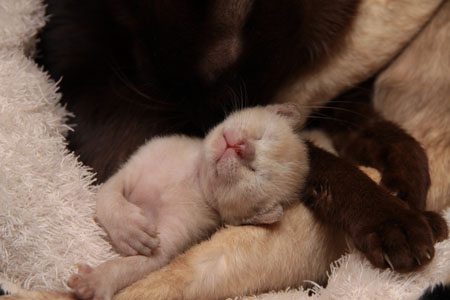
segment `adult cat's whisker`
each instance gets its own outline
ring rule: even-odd
[[[330,106],[309,106],[304,105],[303,107],[305,107],[315,109],[326,109],[340,111],[351,113],[357,116],[359,116],[367,119],[370,116],[365,115],[353,110],[349,109],[342,108],[338,107]],[[353,103],[351,102],[350,102],[348,103]]]
[[[357,127],[357,123],[350,122],[348,121],[335,118],[326,116],[311,115],[310,117],[309,115],[309,119],[315,119],[328,120],[337,122],[341,122],[351,126],[353,127]]]
[[[130,81],[124,73],[120,71],[120,70],[115,64],[111,63],[110,66],[116,76],[124,85],[126,87],[131,91],[138,95],[144,99],[154,103],[158,104],[158,106],[154,106],[148,105],[148,102],[134,101],[129,101],[133,98],[128,98],[124,99],[131,103],[136,104],[141,106],[150,108],[152,109],[157,108],[161,109],[163,107],[175,107],[175,105],[169,102],[156,99],[143,92],[134,84]]]
[[[349,101],[345,100],[338,99],[334,99],[329,103],[336,103],[351,104],[352,106],[355,105],[367,105],[367,102],[361,101],[362,102],[347,100]]]
[[[152,105],[149,103],[142,102],[138,101],[135,101],[134,98],[125,96],[121,92],[114,88],[111,89],[117,93],[115,93],[118,97],[119,98],[127,102],[141,107],[145,109],[150,109],[156,111],[156,110],[161,111],[166,111],[173,110],[172,107],[168,106],[165,107],[157,105]]]

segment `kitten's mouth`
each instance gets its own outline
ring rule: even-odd
[[[237,157],[242,158],[243,156],[244,149],[245,147],[243,143],[239,143],[241,144],[233,145],[227,145],[226,147],[220,156],[216,161],[217,163],[221,161],[222,160],[227,159],[231,157],[233,158]]]
[[[254,145],[245,138],[234,139],[229,137],[224,133],[219,139],[219,151],[218,156],[215,161],[217,162],[224,158],[232,156],[237,157],[247,162],[253,161],[255,154],[255,149]]]
[[[214,160],[216,172],[217,176],[231,179],[235,174],[237,166],[241,162],[242,158],[242,154],[245,146],[243,142],[239,142],[231,144],[227,139],[225,135],[221,135],[214,144],[213,148],[214,152]]]
[[[250,161],[254,158],[254,146],[245,139],[237,139],[232,142],[229,141],[233,139],[227,138],[227,134],[222,134],[216,141],[213,146],[214,151],[214,155],[213,157],[215,162],[217,175],[222,176],[232,176],[236,171],[239,165],[250,165]]]
[[[246,147],[246,143],[244,141],[240,141],[236,143],[230,143],[227,139],[225,135],[221,135],[216,143],[216,149],[217,151],[215,157],[215,161],[217,165],[220,162],[225,159],[233,158],[237,157],[242,158],[245,152]]]

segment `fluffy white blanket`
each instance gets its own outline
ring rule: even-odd
[[[34,37],[38,29],[45,25],[45,11],[40,0],[1,0],[0,5],[0,237],[0,271],[26,288],[64,288],[64,281],[74,270],[74,263],[86,261],[94,265],[115,255],[110,246],[103,238],[104,233],[93,220],[95,205],[93,198],[95,187],[91,185],[93,174],[78,161],[76,157],[65,149],[64,135],[70,129],[65,123],[68,112],[57,103],[61,95],[57,93],[57,83],[53,82],[33,61],[29,56],[33,51]]]
[[[104,238],[105,234],[93,220],[95,205],[93,198],[95,191],[92,172],[77,161],[76,157],[65,149],[64,136],[70,129],[65,123],[68,112],[58,104],[57,84],[31,60],[35,34],[45,24],[45,12],[40,0],[1,0],[0,5],[0,238],[0,274],[26,289],[65,289],[64,281],[74,272],[76,262],[85,262],[95,265],[116,255]],[[373,269],[367,261],[354,251],[343,257],[333,265],[327,288],[315,287],[316,294],[309,298],[305,290],[293,290],[260,296],[256,299],[417,299],[427,286],[444,280],[449,276],[450,240],[436,245],[436,256],[430,265],[420,272],[407,275],[399,275],[389,270],[382,271]],[[450,209],[444,215],[450,224]]]

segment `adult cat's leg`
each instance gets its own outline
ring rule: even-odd
[[[173,260],[168,266],[151,274],[144,279],[121,291],[114,299],[131,299],[135,300],[144,299],[219,299],[239,295],[245,295],[302,284],[304,280],[313,280],[317,282],[323,282],[326,278],[326,271],[333,260],[343,253],[344,247],[344,240],[338,231],[328,228],[317,222],[307,208],[300,204],[296,204],[287,210],[283,219],[277,224],[265,226],[243,226],[235,227],[231,226],[218,232],[209,240],[195,246],[182,255]]]
[[[428,209],[441,210],[450,205],[450,192],[448,174],[450,167],[450,103],[449,99],[450,91],[450,56],[446,55],[450,46],[450,2],[445,0],[443,5],[427,26],[420,34],[390,66],[376,78],[373,100],[374,107],[387,119],[401,125],[414,137],[418,140],[425,149],[428,157],[432,184],[429,191],[426,204]]]
[[[435,241],[441,240],[448,235],[447,226],[441,216],[433,212],[424,212],[430,181],[427,156],[420,144],[397,125],[382,118],[374,109],[371,102],[373,81],[369,81],[333,100],[330,104],[316,114],[320,119],[319,127],[330,136],[339,155],[355,163],[377,168],[382,175],[381,183],[394,197],[370,182],[351,180],[340,186],[331,173],[327,175],[322,171],[332,166],[337,170],[345,168],[347,176],[355,176],[350,171],[350,167],[357,171],[353,166],[344,166],[332,156],[325,153],[320,155],[321,159],[311,159],[311,173],[318,173],[309,177],[316,181],[306,184],[310,191],[308,203],[322,221],[337,225],[344,226],[358,248],[365,253],[371,262],[378,267],[390,267],[398,271],[410,271],[430,261],[433,255],[433,245]],[[359,197],[352,197],[359,190],[367,195],[367,201],[358,202]],[[355,206],[358,210],[358,218],[356,223],[352,211]],[[378,201],[377,209],[372,210],[372,201]],[[366,233],[354,233],[364,229]],[[397,199],[405,200],[399,204]],[[310,155],[316,155],[315,149]],[[349,205],[345,209],[341,204]],[[401,231],[397,228],[400,222]],[[357,183],[356,187],[349,183]],[[400,210],[399,205],[405,207]],[[328,201],[322,199],[334,199]]]
[[[425,151],[416,140],[397,125],[384,119],[375,111],[371,102],[374,81],[370,80],[335,99],[316,114],[320,119],[319,127],[330,136],[339,155],[357,164],[376,168],[382,175],[381,184],[402,200],[406,201],[412,208],[421,210],[425,208],[427,194],[430,184],[428,161]]]
[[[309,144],[310,171],[303,195],[303,200],[306,204],[322,222],[341,228],[348,233],[356,247],[364,253],[374,266],[383,268],[390,267],[397,271],[404,272],[414,270],[428,263],[434,255],[434,243],[447,237],[448,231],[445,220],[436,213],[412,209],[405,202],[394,196],[367,177],[355,166],[327,152]]]

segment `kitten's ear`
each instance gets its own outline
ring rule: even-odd
[[[282,205],[278,204],[266,212],[257,215],[249,219],[246,223],[248,224],[252,224],[256,225],[261,224],[272,224],[277,222],[281,220],[281,218],[283,215],[283,210]]]
[[[292,128],[296,129],[300,123],[301,119],[301,115],[299,107],[296,104],[292,103],[285,103],[283,104],[279,104],[267,105],[266,108],[267,109],[272,112],[280,116],[285,118],[288,121]]]

